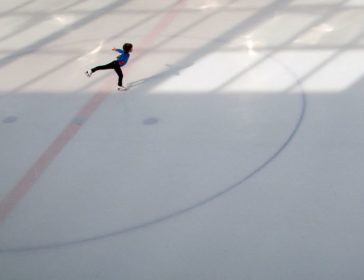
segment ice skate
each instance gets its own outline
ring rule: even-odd
[[[126,91],[128,88],[124,86],[118,86],[117,90],[118,88],[118,91]]]
[[[92,73],[92,71],[91,70],[87,70],[85,73],[85,74],[87,77],[91,77]]]

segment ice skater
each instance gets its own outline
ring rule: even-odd
[[[123,73],[121,69],[121,67],[126,65],[128,61],[130,54],[133,50],[133,45],[130,43],[125,43],[122,49],[113,48],[112,50],[117,52],[121,54],[117,56],[117,59],[113,61],[108,64],[95,67],[85,72],[86,76],[91,77],[91,75],[95,72],[99,70],[114,69],[117,74],[119,78],[118,83],[118,90],[127,90],[127,87],[123,86]]]

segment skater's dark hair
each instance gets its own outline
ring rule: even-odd
[[[134,46],[130,43],[125,43],[123,46],[123,50],[127,53],[129,53],[133,47]]]

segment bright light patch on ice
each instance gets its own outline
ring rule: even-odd
[[[261,61],[256,65],[247,71],[243,71],[239,73],[234,78],[231,82],[228,82],[222,90],[227,93],[242,94],[249,93],[256,93],[269,94],[280,93],[295,83],[295,78],[285,67],[275,60],[269,57],[266,59]]]
[[[314,51],[294,51],[278,53],[273,56],[261,53],[252,56],[249,52],[219,52],[213,53],[196,62],[187,68],[183,69],[176,75],[172,76],[154,89],[153,94],[163,93],[194,94],[207,94],[211,93],[220,94],[260,94],[295,93],[304,90],[308,94],[336,94],[346,89],[355,83],[364,74],[364,51],[352,51],[336,56],[334,51]]]
[[[79,61],[86,59],[89,59],[89,57],[97,54],[102,50],[104,44],[104,40],[102,40],[98,45],[98,46],[86,54],[78,58]]]
[[[73,17],[72,17],[68,15],[55,15],[54,14],[53,19],[61,25],[63,25],[61,26],[67,25],[74,22],[74,21]]]
[[[185,61],[191,64],[188,68],[181,69],[178,75],[173,76],[162,83],[153,90],[153,93],[174,92],[193,93],[197,92],[202,93],[208,93],[233,77],[233,76],[247,68],[259,59],[260,55],[253,56],[242,50],[241,52],[217,52],[206,55],[205,57],[197,61]]]
[[[203,11],[205,10],[209,10],[218,8],[219,4],[218,6],[218,3],[215,1],[208,0],[210,1],[206,1],[204,5],[202,5],[198,8],[201,8],[199,9]]]
[[[354,84],[358,80],[363,76],[364,72],[364,51],[349,51],[336,56],[335,56],[324,65],[308,79],[305,83],[305,87],[308,91],[312,91],[324,93],[332,93],[344,90],[348,88]]]
[[[294,43],[305,44],[309,44],[313,45],[319,42],[321,38],[334,31],[334,27],[328,24],[324,23],[317,26],[311,29],[294,41]]]

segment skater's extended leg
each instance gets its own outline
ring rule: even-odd
[[[94,68],[91,69],[92,73],[97,71],[100,70],[114,69],[114,61],[110,63],[105,65],[98,66]]]

